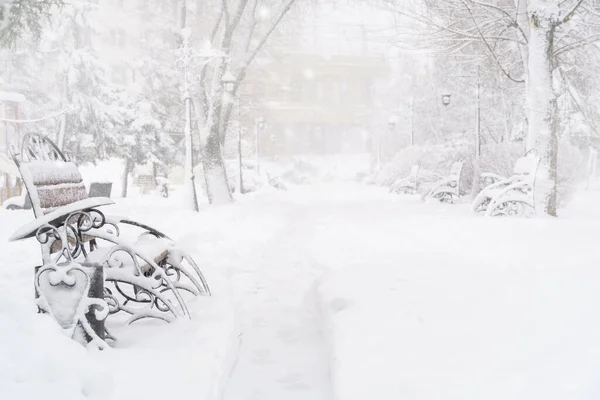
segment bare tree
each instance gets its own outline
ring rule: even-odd
[[[527,127],[526,151],[535,150],[543,157],[549,169],[552,188],[546,204],[546,213],[556,217],[557,207],[558,159],[558,148],[560,115],[557,105],[559,95],[555,87],[556,80],[562,77],[557,73],[559,68],[567,63],[567,54],[600,40],[600,27],[597,22],[598,12],[592,5],[585,4],[584,0],[501,0],[493,2],[482,0],[450,0],[442,2],[431,0],[412,2],[413,7],[399,6],[394,2],[385,2],[388,7],[418,23],[420,36],[417,42],[420,46],[453,54],[466,51],[482,54],[500,70],[505,78],[515,83],[523,84],[526,95]]]
[[[198,31],[204,42],[226,54],[227,58],[216,65],[208,64],[200,71],[198,95],[194,99],[194,108],[198,130],[198,141],[202,147],[201,161],[204,172],[207,194],[210,204],[228,202],[232,200],[223,159],[223,147],[233,105],[231,96],[236,96],[240,85],[246,77],[248,70],[296,2],[296,0],[277,1],[271,0],[216,0],[211,2],[199,1],[197,6],[200,11],[198,18],[199,24]],[[236,78],[232,93],[225,93],[220,82],[227,71],[231,72]],[[206,25],[207,20],[213,23]]]

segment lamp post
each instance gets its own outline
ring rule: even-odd
[[[411,147],[414,146],[414,99],[415,98],[411,97],[409,105],[410,111],[410,140],[409,142]]]
[[[479,160],[481,155],[481,106],[480,102],[481,82],[481,68],[482,67],[478,66],[477,75],[477,102],[476,125],[476,160]]]
[[[263,117],[261,116],[256,119],[256,125],[255,129],[256,133],[256,156],[257,172],[260,176],[260,133],[262,129],[264,129],[265,125],[265,121]]]
[[[446,94],[442,94],[442,103],[444,107],[445,108],[446,108],[450,105],[451,101],[451,94],[447,93]],[[443,137],[443,134],[444,136],[446,111],[442,109],[441,122],[441,131]]]
[[[175,64],[181,68],[183,72],[183,88],[182,93],[184,101],[185,118],[184,137],[185,152],[184,169],[184,185],[186,192],[186,201],[191,203],[187,205],[194,211],[198,211],[198,203],[194,180],[193,165],[193,145],[191,133],[191,77],[194,68],[192,51],[189,46],[189,40],[191,33],[191,29],[185,28],[181,30],[183,42],[180,51],[180,57],[176,60]]]
[[[231,73],[229,68],[227,67],[226,71],[222,77],[221,80],[222,85],[226,93],[235,97],[233,99],[234,102],[236,115],[237,115],[238,132],[238,155],[239,177],[239,186],[240,194],[244,194],[246,192],[244,187],[243,174],[243,167],[242,144],[242,134],[240,112],[240,100],[238,96],[235,96],[233,92],[235,91],[237,80],[235,76]]]
[[[476,104],[476,124],[475,151],[475,156],[476,160],[479,160],[481,155],[481,93],[481,68],[479,65],[477,69]],[[451,94],[442,94],[442,104],[447,107],[451,101]],[[473,76],[453,76],[453,78],[473,78]]]
[[[481,145],[482,141],[481,134],[481,66],[478,64],[476,80],[477,78],[476,93],[476,105],[475,148],[474,177],[471,196],[475,197],[479,192],[479,172],[481,153]],[[446,107],[450,102],[450,95],[448,94],[442,96],[442,102]],[[468,78],[473,79],[473,75],[469,76],[453,76],[453,78]]]

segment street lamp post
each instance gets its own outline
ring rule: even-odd
[[[479,173],[481,153],[481,145],[482,141],[481,134],[481,67],[479,64],[477,70],[476,101],[476,107],[475,148],[474,177],[471,196],[475,197],[479,192]],[[442,102],[446,107],[450,102],[450,94],[442,95]],[[474,78],[471,76],[454,76],[454,78]]]
[[[193,68],[192,61],[192,53],[189,44],[189,39],[191,31],[185,27],[181,32],[183,42],[180,51],[180,58],[176,61],[176,65],[179,64],[183,71],[183,92],[185,116],[184,139],[185,150],[184,171],[184,186],[188,192],[185,199],[191,203],[188,206],[194,211],[198,211],[198,206],[197,195],[194,181],[195,179],[193,171],[193,145],[191,131],[191,76]]]
[[[447,93],[442,95],[442,103],[444,107],[445,108],[449,106],[451,102],[451,94]],[[441,131],[443,137],[443,134],[444,136],[446,111],[442,109],[441,122]]]
[[[409,142],[411,147],[414,146],[414,98],[411,97],[409,105],[410,109],[410,140]]]
[[[477,100],[476,123],[476,134],[475,153],[474,172],[474,176],[471,195],[474,199],[481,189],[479,180],[480,172],[481,146],[481,103],[480,99],[481,85],[481,75],[480,66],[478,66],[477,73]]]
[[[240,101],[239,97],[234,95],[235,90],[237,81],[236,77],[231,73],[228,67],[227,67],[226,71],[222,77],[221,82],[224,89],[227,93],[234,96],[233,100],[234,102],[237,119],[238,139],[238,156],[239,178],[239,188],[240,194],[244,194],[245,190],[243,178],[243,166],[242,143],[242,133],[241,122]]]
[[[477,71],[477,80],[476,103],[476,126],[475,149],[475,156],[476,160],[479,160],[481,156],[481,96],[481,68],[482,67],[478,66]],[[447,107],[451,101],[451,94],[442,94],[442,104]],[[454,76],[454,78],[474,78],[471,76]]]
[[[478,66],[477,75],[477,102],[476,125],[476,160],[479,160],[481,155],[481,107],[480,103],[481,81],[481,75],[480,66]]]
[[[256,134],[256,156],[257,172],[260,176],[260,133],[262,129],[263,129],[265,125],[265,121],[263,117],[261,116],[256,119],[256,124],[255,128]]]

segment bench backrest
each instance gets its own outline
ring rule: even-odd
[[[541,161],[540,157],[531,154],[520,158],[516,161],[515,166],[513,170],[514,175],[531,175],[535,176],[538,168]]]
[[[22,163],[19,168],[28,192],[32,202],[32,206],[36,217],[49,213],[62,206],[87,198],[87,192],[81,176],[77,168],[74,164],[69,162],[33,161],[28,163]]]
[[[463,162],[461,161],[457,161],[452,164],[449,176],[450,178],[454,178],[458,180],[460,177],[463,165]]]
[[[541,163],[541,158],[533,153],[529,154],[520,158],[516,161],[515,166],[513,171],[514,175],[522,177],[523,180],[526,180],[531,189],[531,194],[534,205],[536,201],[536,187],[535,189],[537,173]]]
[[[18,167],[31,201],[33,210],[36,217],[40,217],[61,207],[88,197],[82,177],[76,165],[67,161],[65,157],[51,140],[44,136],[36,134],[29,134],[24,137],[21,153],[17,155],[13,154],[13,158]]]
[[[420,170],[420,166],[417,164],[416,164],[412,166],[409,176],[409,179],[414,180],[415,180],[418,178],[418,174]]]

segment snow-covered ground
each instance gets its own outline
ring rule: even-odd
[[[459,206],[425,208],[422,204],[399,200],[364,209],[355,206],[355,212],[331,213],[331,226],[314,236],[315,243],[328,243],[327,249],[315,244],[316,257],[332,271],[322,278],[318,289],[330,351],[333,384],[336,400],[366,399],[595,399],[600,395],[600,321],[596,316],[600,302],[600,254],[596,248],[600,230],[597,206],[600,196],[584,194],[560,220],[543,219],[519,220],[475,218]]]
[[[133,324],[128,330],[115,332],[118,339],[116,348],[101,352],[86,351],[83,347],[63,336],[58,327],[48,316],[37,315],[33,300],[33,267],[40,263],[40,251],[35,239],[17,243],[7,243],[7,239],[15,229],[32,218],[32,211],[12,211],[0,210],[0,268],[2,275],[0,282],[0,386],[3,398],[19,400],[44,399],[92,399],[113,400],[143,398],[148,399],[189,398],[190,394],[200,399],[220,399],[236,357],[240,333],[230,285],[227,281],[227,258],[231,248],[221,246],[220,238],[232,227],[240,227],[228,209],[196,215],[171,211],[164,199],[156,196],[121,200],[118,205],[104,208],[107,213],[118,215],[129,215],[169,233],[192,253],[210,282],[214,297],[198,297],[189,304],[193,320],[189,321],[183,319],[169,325],[153,321],[141,321]]]
[[[40,260],[36,242],[6,243],[11,232],[32,217],[29,211],[0,211],[0,357],[0,387],[4,397],[19,400],[35,398],[64,399],[184,398],[240,400],[321,399],[597,399],[600,389],[600,318],[600,255],[595,248],[600,232],[599,194],[584,192],[558,220],[542,218],[527,220],[489,219],[472,215],[467,204],[451,205],[423,204],[417,197],[389,195],[385,189],[351,183],[332,183],[290,187],[286,193],[270,190],[252,194],[232,206],[204,207],[196,214],[172,210],[178,199],[147,196],[119,200],[106,211],[133,216],[169,233],[193,254],[205,272],[214,297],[200,298],[193,304],[194,320],[168,325],[140,322],[120,337],[118,348],[105,352],[89,352],[61,335],[49,317],[36,315],[32,300],[32,267]]]

